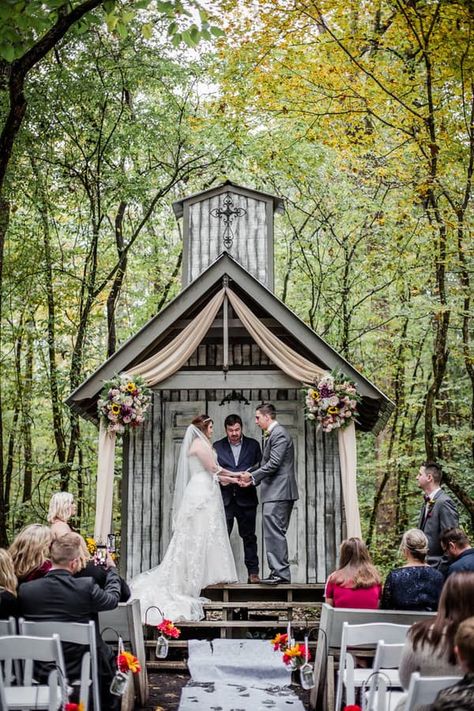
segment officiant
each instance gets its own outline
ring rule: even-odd
[[[244,559],[248,572],[248,583],[259,583],[259,565],[257,548],[256,527],[256,516],[258,501],[256,487],[240,487],[237,483],[221,487],[229,537],[233,529],[234,523],[236,519],[239,534],[243,541],[244,553]],[[232,414],[227,416],[224,422],[226,436],[214,443],[219,465],[227,470],[234,472],[242,472],[259,464],[262,456],[259,443],[254,439],[244,436],[242,430],[242,420],[238,414]]]

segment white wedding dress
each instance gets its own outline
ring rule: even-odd
[[[165,617],[174,621],[184,620],[197,621],[204,617],[203,604],[209,600],[200,596],[201,590],[208,585],[225,582],[235,582],[237,578],[235,563],[228,536],[223,502],[217,477],[205,468],[198,456],[186,455],[186,463],[188,480],[182,494],[174,525],[174,532],[163,560],[158,566],[135,577],[130,583],[132,598],[138,598],[141,603],[142,620],[152,625],[161,623],[162,617],[158,610],[148,608],[158,607]]]

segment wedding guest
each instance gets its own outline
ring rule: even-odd
[[[78,533],[70,533],[54,539],[51,544],[51,558],[53,565],[51,569],[43,578],[21,585],[19,589],[20,612],[27,619],[32,620],[87,623],[90,619],[95,622],[99,668],[99,682],[101,697],[101,709],[105,710],[120,709],[120,700],[110,694],[109,688],[116,669],[114,652],[100,637],[98,623],[98,612],[115,609],[118,605],[120,593],[120,584],[113,560],[108,556],[106,563],[106,583],[103,590],[89,577],[77,579],[73,575],[83,566],[83,540]],[[79,678],[81,670],[81,662],[84,650],[81,645],[63,643],[63,648],[68,678]]]
[[[8,551],[4,549],[0,549],[0,619],[7,619],[11,616],[17,616],[18,612],[17,587],[17,579],[15,573],[12,559]]]
[[[406,610],[435,611],[438,606],[438,601],[444,581],[444,576],[437,570],[426,564],[426,558],[428,551],[428,541],[424,533],[418,529],[411,529],[403,535],[399,551],[405,559],[405,565],[392,571],[388,575],[384,585],[381,603],[381,608],[386,609]]]
[[[414,624],[409,631],[402,654],[399,670],[400,683],[406,691],[409,685],[411,674],[415,671],[419,672],[421,676],[460,676],[462,671],[455,654],[454,643],[455,634],[461,622],[474,615],[474,573],[455,573],[446,580],[439,601],[438,611],[435,617]],[[397,704],[397,711],[404,709],[406,697]]]
[[[51,569],[51,563],[49,559],[49,550],[52,539],[52,535],[49,527],[38,524],[31,524],[22,529],[13,541],[9,549],[9,552],[13,560],[14,568],[19,584],[43,577]]]
[[[81,536],[80,551],[80,555],[81,565],[79,570],[74,573],[74,578],[91,577],[98,584],[101,589],[105,589],[107,578],[107,569],[105,564],[98,564],[91,556],[87,547],[86,543]],[[120,585],[120,597],[119,602],[127,602],[131,596],[131,592],[129,586],[123,578],[119,575]]]
[[[463,678],[455,684],[439,692],[430,711],[471,711],[474,707],[474,617],[471,617],[461,623],[456,633],[455,640],[455,651],[458,662],[465,674]]]
[[[50,526],[53,537],[59,537],[72,531],[68,522],[71,517],[75,515],[76,511],[76,506],[73,495],[67,492],[58,492],[53,495],[50,500],[47,519]]]
[[[450,528],[442,532],[440,539],[441,546],[448,561],[447,575],[457,572],[468,571],[474,571],[474,549],[471,545],[468,538],[462,529],[458,528]]]
[[[380,575],[372,562],[366,545],[359,538],[353,537],[342,542],[340,549],[339,567],[329,577],[326,583],[325,596],[325,602],[335,607],[342,608],[377,609],[379,605],[382,588]]]
[[[427,562],[436,567],[444,568],[446,563],[443,559],[443,552],[440,542],[440,535],[445,529],[458,526],[459,520],[457,509],[453,501],[441,488],[442,470],[436,462],[426,462],[420,467],[417,477],[417,484],[422,489],[424,496],[424,503],[420,511],[418,526],[428,538],[428,555]]]

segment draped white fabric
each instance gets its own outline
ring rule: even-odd
[[[227,288],[228,298],[242,323],[260,347],[281,370],[291,377],[301,382],[312,383],[315,376],[322,377],[328,372],[320,368],[288,347],[263,324],[259,320],[237,295]],[[346,428],[338,430],[339,455],[341,474],[341,481],[346,519],[347,537],[361,537],[361,527],[357,493],[356,470],[357,460],[355,427],[353,423]]]
[[[294,351],[285,344],[263,324],[259,320],[239,297],[230,288],[222,288],[199,313],[169,344],[152,356],[128,371],[129,375],[141,375],[149,387],[166,379],[181,368],[201,343],[213,322],[226,295],[240,320],[248,332],[273,363],[289,376],[300,382],[312,383],[315,377],[323,377],[327,372]],[[113,478],[115,443],[115,435],[107,432],[106,427],[101,420],[99,438],[95,535],[96,540],[105,542],[111,526],[113,490]],[[356,483],[356,439],[354,424],[338,432],[339,452],[343,498],[346,515],[347,535],[361,537],[361,532]]]

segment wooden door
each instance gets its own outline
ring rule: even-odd
[[[288,540],[292,582],[306,583],[306,535],[305,530],[306,526],[305,515],[306,508],[304,424],[303,409],[298,401],[277,402],[277,418],[280,423],[287,428],[293,439],[295,447],[295,465],[300,499],[295,503],[287,536]],[[224,426],[225,417],[230,414],[238,414],[243,419],[243,433],[262,442],[261,430],[255,425],[255,411],[259,401],[252,401],[248,404],[234,401],[220,406],[218,402],[208,402],[208,412],[214,421],[214,440],[219,439],[225,435]],[[235,524],[231,537],[231,544],[236,562],[239,581],[245,582],[247,578],[247,571],[244,564],[242,541],[238,534],[237,527]],[[260,504],[257,511],[257,529],[258,549],[261,575],[267,576],[269,572],[266,562]]]

